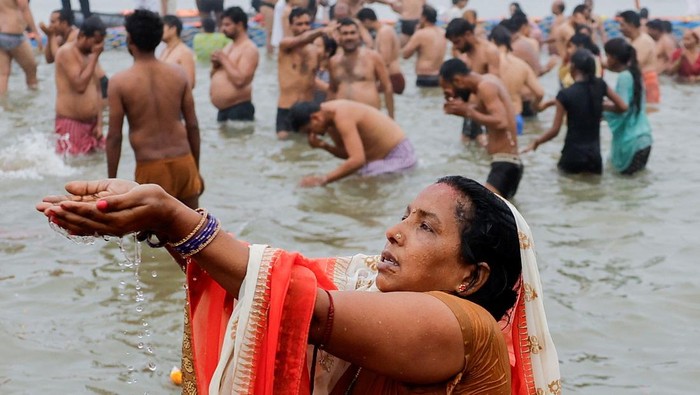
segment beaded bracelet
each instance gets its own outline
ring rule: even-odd
[[[207,213],[204,217],[203,226],[199,226],[198,232],[182,240],[179,245],[173,245],[173,249],[184,258],[187,258],[196,254],[210,244],[217,235],[221,228],[221,225],[218,219]]]

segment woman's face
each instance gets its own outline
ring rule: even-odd
[[[692,49],[696,47],[698,44],[698,42],[695,36],[692,31],[686,31],[683,36],[682,41],[684,48],[688,49]]]
[[[389,228],[386,233],[387,243],[378,267],[377,287],[383,292],[400,291],[414,291],[418,292],[440,290],[453,293],[476,266],[465,265],[460,256],[460,226],[456,217],[457,204],[468,201],[459,192],[445,184],[433,184],[422,191],[408,207],[401,222]]]

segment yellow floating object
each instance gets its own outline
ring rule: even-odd
[[[182,382],[182,373],[180,369],[176,367],[173,367],[170,373],[170,378],[174,385],[181,386]]]

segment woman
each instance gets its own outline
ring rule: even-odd
[[[148,233],[150,243],[168,240],[171,253],[185,263],[188,276],[188,304],[183,352],[184,393],[261,394],[439,394],[452,393],[527,394],[546,389],[553,392],[560,388],[557,357],[547,329],[530,232],[521,216],[512,206],[472,180],[456,176],[444,178],[423,190],[407,208],[401,221],[387,230],[387,244],[381,256],[315,259],[259,245],[250,246],[219,230],[221,225],[208,213],[189,209],[155,185],[142,185],[120,180],[69,183],[66,188],[71,196],[50,196],[37,206],[51,221],[74,235]],[[307,372],[307,350],[311,356],[313,371]]]
[[[611,162],[615,170],[625,175],[631,175],[645,168],[649,157],[652,143],[651,128],[646,113],[646,101],[644,97],[644,87],[640,68],[637,62],[636,49],[623,38],[616,38],[608,41],[604,47],[608,59],[607,66],[611,71],[619,73],[615,90],[629,108],[626,112],[618,114],[606,111],[604,115],[613,135],[611,147]],[[604,103],[605,110],[613,107],[608,103]]]
[[[590,32],[587,34],[580,29],[573,35],[567,44],[567,59],[565,59],[564,64],[560,67],[559,72],[560,85],[564,88],[567,88],[574,84],[574,80],[570,71],[571,67],[570,59],[578,49],[588,49],[594,56],[596,67],[595,77],[602,78],[603,74],[603,69],[600,57],[600,51],[597,45],[592,41]]]
[[[567,134],[558,167],[562,172],[571,174],[582,173],[602,174],[602,158],[600,152],[600,125],[603,109],[603,98],[608,97],[612,102],[614,112],[622,112],[627,111],[627,106],[617,94],[601,79],[596,77],[596,63],[592,53],[585,49],[579,49],[570,57],[571,77],[575,81],[573,85],[559,92],[554,103],[556,107],[556,112],[551,128],[546,132],[531,142],[522,152],[535,151],[540,145],[552,139],[559,134],[565,114],[567,118]]]
[[[685,31],[682,39],[683,47],[676,50],[672,57],[670,71],[671,74],[677,74],[681,81],[693,83],[700,82],[700,38],[696,32],[689,29]]]

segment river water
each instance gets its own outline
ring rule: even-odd
[[[628,179],[615,175],[607,167],[602,177],[564,177],[555,170],[564,134],[524,158],[526,171],[514,202],[532,227],[536,243],[550,327],[558,349],[565,394],[692,394],[700,385],[700,368],[693,339],[700,334],[700,296],[694,264],[700,252],[696,227],[700,219],[697,194],[700,181],[699,142],[696,126],[700,89],[662,79],[662,106],[651,117],[655,140],[648,171]],[[180,390],[169,382],[168,371],[179,364],[184,296],[182,272],[163,252],[144,247],[138,272],[128,263],[118,243],[98,240],[92,245],[75,244],[53,232],[32,206],[44,195],[60,192],[66,180],[104,178],[107,164],[102,154],[66,160],[53,152],[53,66],[39,66],[40,93],[26,93],[18,70],[10,81],[10,99],[0,107],[0,196],[4,213],[0,219],[0,391],[4,394],[176,394]],[[371,179],[350,178],[319,189],[300,189],[295,186],[303,175],[331,170],[339,161],[318,150],[310,150],[303,140],[279,142],[273,136],[277,89],[276,61],[263,56],[253,85],[257,121],[251,128],[220,130],[215,121],[216,112],[208,100],[208,65],[198,65],[195,96],[202,137],[201,169],[208,188],[199,203],[221,219],[226,229],[249,241],[301,251],[310,256],[379,252],[384,244],[384,229],[399,220],[405,206],[422,188],[445,174],[460,174],[484,181],[488,172],[488,159],[482,150],[460,143],[460,119],[443,115],[440,91],[420,91],[410,83],[404,95],[396,97],[397,118],[421,155],[419,166],[409,174]],[[102,55],[102,64],[110,75],[131,65],[127,52],[110,50]],[[554,113],[548,112],[527,125],[520,146],[549,126]],[[134,167],[133,154],[125,138],[119,175],[131,179]],[[557,93],[554,74],[542,78],[549,98]],[[609,129],[602,127],[604,155],[609,151]],[[402,63],[408,81],[413,81],[412,61]],[[127,241],[123,249],[132,256],[136,247]],[[615,75],[607,72],[606,79],[613,83]]]

